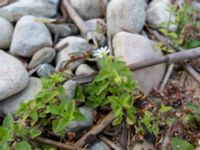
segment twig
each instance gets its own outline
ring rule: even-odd
[[[96,38],[93,31],[90,31],[88,28],[85,24],[81,17],[79,15],[74,9],[71,5],[68,0],[63,0],[63,4],[67,10],[68,14],[71,19],[76,25],[80,30],[81,32],[85,37],[88,41],[89,43],[93,44],[98,47],[98,42],[97,44]]]
[[[163,63],[174,63],[181,62],[187,59],[196,58],[200,56],[200,47],[199,47],[185,51],[183,51],[171,54],[165,56],[157,57],[153,59],[152,57],[152,59],[147,61],[145,59],[144,61],[133,64],[129,64],[128,67],[132,70],[136,70],[155,65]]]
[[[83,147],[86,143],[87,138],[92,135],[96,135],[98,134],[105,128],[110,124],[111,124],[115,117],[114,117],[113,113],[110,113],[104,118],[103,119],[100,123],[96,125],[83,136],[75,143],[78,147]]]
[[[37,137],[33,139],[30,139],[30,140],[38,142],[44,144],[48,144],[55,147],[66,150],[81,150],[81,148],[79,148],[75,145],[71,144],[66,144],[58,142],[48,139],[41,137]]]
[[[159,90],[162,91],[163,91],[167,83],[167,82],[169,79],[171,75],[173,70],[174,70],[175,64],[170,64],[168,68],[167,72],[161,85]]]
[[[121,133],[120,138],[120,142],[121,146],[125,149],[127,149],[127,142],[128,134],[128,130],[126,126],[126,122],[123,118]]]
[[[123,150],[120,148],[114,143],[104,136],[100,135],[98,137],[105,143],[111,147],[112,149],[117,150]]]

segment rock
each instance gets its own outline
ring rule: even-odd
[[[86,75],[90,75],[95,73],[95,70],[91,68],[91,67],[86,64],[82,64],[78,66],[75,73],[76,76]]]
[[[67,130],[70,131],[75,131],[73,132],[77,131],[87,128],[93,125],[94,116],[93,113],[94,115],[94,110],[86,106],[83,106],[79,108],[80,112],[85,116],[85,120],[83,121],[72,121],[70,122],[68,127]]]
[[[27,87],[24,90],[17,94],[4,100],[0,102],[0,112],[5,113],[3,114],[12,113],[18,110],[20,106],[20,104],[24,102],[28,102],[30,100],[36,99],[35,98],[40,91],[41,91],[42,87],[41,81],[37,78],[31,77]]]
[[[147,11],[147,21],[152,27],[156,28],[161,27],[161,23],[165,23],[169,22],[170,18],[171,20],[171,21],[175,22],[175,16],[172,14],[170,14],[169,10],[171,6],[171,1],[169,0],[154,0],[154,1],[150,3],[150,6],[148,10]],[[178,26],[174,25],[170,24],[168,29],[171,31],[175,31],[177,27]]]
[[[142,143],[138,143],[134,144],[134,146],[132,150],[153,150],[154,148],[154,146],[145,141]]]
[[[63,61],[68,61],[70,58],[70,54],[76,53],[80,53],[85,51],[91,48],[91,47],[86,40],[80,37],[72,36],[71,36],[62,40],[57,44],[55,48],[58,50],[62,50],[57,54],[56,59],[56,72],[61,66]],[[70,69],[74,69],[84,61],[81,60],[79,61],[77,61],[70,64]]]
[[[192,2],[192,5],[195,10],[200,12],[200,2],[194,2],[196,1]]]
[[[17,23],[14,32],[13,39],[11,45],[10,51],[12,54],[24,57],[31,57],[39,50],[45,47],[50,47],[54,44],[52,42],[51,36],[47,28],[43,23],[34,21],[35,17],[31,16],[23,16]]]
[[[75,91],[77,86],[77,82],[73,80],[69,80],[67,81],[63,84],[63,88],[64,87],[67,94],[67,99],[71,100],[74,96],[75,95]]]
[[[106,33],[106,24],[104,20],[99,18],[93,18],[95,19],[90,19],[85,21],[86,26],[90,29],[88,30],[92,30],[95,31],[99,33]]]
[[[15,2],[8,5],[4,7],[0,8],[0,16],[1,16],[7,19],[12,22],[14,22],[18,20],[22,17],[26,15],[31,15],[37,17],[52,17],[56,16],[57,12],[57,8],[58,6],[59,0],[19,0]]]
[[[39,66],[36,72],[38,73],[36,74],[40,77],[46,77],[53,73],[55,70],[56,69],[52,66],[48,64],[43,64]]]
[[[107,28],[109,32],[109,36],[111,36],[111,38],[117,33],[121,31],[125,31],[133,33],[138,33],[142,30],[145,23],[146,14],[145,10],[146,4],[145,0],[129,0],[128,2],[124,0],[110,0],[112,1],[108,4],[107,11]]]
[[[29,80],[29,76],[28,73],[22,63],[18,60],[17,59],[1,50],[0,51],[0,101],[21,91],[27,86]]]
[[[52,61],[54,58],[56,54],[56,53],[55,49],[46,47],[47,48],[44,48],[36,52],[33,56],[29,64],[28,68],[31,69],[36,67],[41,64],[48,63],[52,62]]]
[[[154,58],[159,57],[161,56],[161,52],[156,51],[152,42],[148,39],[142,36],[137,34],[133,34],[126,32],[120,32],[114,37],[113,42],[114,53],[116,57],[119,57],[123,59],[127,64],[128,65],[141,62],[145,60],[156,59]],[[145,93],[147,96],[151,91],[152,89],[157,87],[160,83],[164,75],[165,71],[165,64],[160,64],[162,65],[158,65],[134,71],[134,79],[138,81],[139,83],[139,89]]]
[[[83,19],[101,18],[103,18],[105,14],[106,10],[106,5],[107,7],[108,0],[69,0],[72,6],[79,14]]]
[[[78,34],[79,31],[77,27],[73,24],[47,24],[47,26],[50,31],[53,35],[58,37],[59,38],[64,38],[68,36]]]
[[[14,30],[13,26],[10,22],[5,19],[1,17],[0,18],[0,49],[6,50],[9,49],[12,39],[13,32]]]
[[[97,142],[95,143],[88,148],[90,150],[110,150],[110,147],[103,142]]]

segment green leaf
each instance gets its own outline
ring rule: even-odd
[[[31,145],[26,141],[22,141],[16,144],[14,149],[17,150],[31,150]]]
[[[37,110],[32,110],[30,114],[31,120],[32,118],[31,122],[31,126],[33,126],[38,120],[38,115],[36,111]]]
[[[133,99],[132,99],[130,94],[126,93],[123,93],[121,97],[121,99],[123,102],[123,107],[127,108],[131,108],[133,105]]]
[[[6,128],[11,132],[13,131],[14,127],[14,120],[11,114],[9,113],[5,118],[3,121],[3,127]]]
[[[172,108],[173,107],[162,105],[161,106],[161,107],[159,111],[161,113],[169,112]]]
[[[74,112],[74,115],[73,113],[75,120],[80,122],[85,121],[86,118],[85,117],[82,113],[78,112]]]
[[[31,138],[34,138],[40,135],[41,135],[41,131],[35,127],[34,127],[30,129],[29,133]]]
[[[100,88],[99,88],[97,93],[95,94],[99,95],[108,87],[110,83],[109,82],[105,82],[101,84]]]
[[[185,140],[178,138],[173,138],[172,141],[172,149],[175,150],[195,150],[194,146]]]
[[[12,139],[12,133],[11,135],[8,129],[1,126],[0,127],[0,141],[11,141]]]
[[[114,125],[118,125],[122,122],[123,116],[122,117],[122,112],[119,114],[118,114],[112,123]]]
[[[52,105],[54,104],[51,105],[47,108],[49,112],[55,115],[59,115],[60,117],[61,111],[62,108],[60,106]]]
[[[0,150],[10,150],[9,144],[5,142],[1,143],[0,141]]]
[[[56,133],[58,133],[64,131],[67,126],[69,122],[70,121],[66,121],[63,119],[59,119],[61,120],[54,120],[52,124],[53,131]]]
[[[97,82],[103,81],[108,78],[111,77],[111,73],[109,71],[105,70],[101,71],[100,72],[97,76],[96,76],[94,81]]]

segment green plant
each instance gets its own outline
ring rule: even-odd
[[[173,138],[172,141],[172,150],[195,150],[194,146],[185,140],[178,138]]]
[[[171,39],[173,45],[178,46],[182,46],[187,49],[189,48],[193,48],[199,46],[200,44],[199,37],[200,39],[200,21],[199,21],[195,18],[197,13],[193,8],[190,1],[185,1],[182,7],[178,8],[177,6],[173,6],[168,10],[172,16],[175,16],[175,20],[173,21],[172,22],[172,17],[168,20],[170,21],[161,23],[161,27],[159,30],[162,34]],[[176,25],[176,31],[169,31],[168,28],[171,25]],[[170,52],[172,50],[167,47],[167,50],[164,46],[164,51]],[[163,48],[161,47],[160,47],[161,49]]]
[[[29,143],[29,138],[33,138],[38,136],[42,134],[46,129],[51,130],[58,135],[64,136],[66,127],[70,121],[77,120],[85,120],[84,116],[80,113],[75,104],[75,100],[67,100],[65,91],[62,83],[65,79],[62,73],[53,74],[50,78],[42,78],[43,87],[42,91],[37,95],[36,99],[28,101],[27,103],[23,103],[20,108],[16,113],[16,119],[15,123],[13,118],[9,113],[5,118],[3,124],[0,128],[0,142],[3,149],[9,148],[9,146],[13,143],[17,142],[14,147],[16,150],[20,150],[25,148],[26,150],[31,149],[31,145]]]
[[[139,123],[139,127],[137,128],[137,132],[142,132],[144,135],[144,129],[147,128],[150,133],[152,133],[157,136],[160,130],[159,127],[162,125],[171,125],[173,121],[173,119],[172,118],[167,116],[167,117],[164,115],[172,109],[171,107],[163,105],[161,105],[161,107],[156,114],[154,114],[150,111],[146,110],[144,113],[143,119]],[[144,126],[144,127],[142,126],[143,124]]]
[[[99,60],[99,65],[101,69],[97,76],[95,77],[94,81],[87,86],[84,91],[85,96],[87,103],[87,105],[94,107],[104,106],[107,105],[111,106],[111,107],[116,118],[113,122],[114,125],[120,124],[124,116],[125,118],[126,115],[126,122],[129,124],[134,124],[135,122],[135,118],[136,110],[134,106],[133,105],[134,102],[133,97],[133,93],[135,89],[137,86],[136,82],[133,79],[133,75],[124,62],[111,56],[107,56],[105,52],[104,54]]]

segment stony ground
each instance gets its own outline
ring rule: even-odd
[[[35,98],[42,88],[40,78],[47,76],[56,71],[60,70],[64,61],[70,61],[72,52],[74,54],[84,53],[89,49],[98,49],[88,42],[82,30],[64,13],[62,5],[59,0],[20,0],[12,1],[0,0],[0,112],[4,115],[16,111],[21,103]],[[171,16],[168,10],[172,4],[181,6],[184,0],[170,1],[172,0],[131,0],[127,1],[123,0],[69,0],[72,6],[84,21],[87,28],[95,33],[99,47],[103,47],[107,46],[112,50],[114,55],[123,59],[128,65],[156,58],[164,54],[156,48],[155,43],[149,34],[148,29],[157,29],[162,22],[167,22],[170,17],[175,20],[175,16]],[[117,127],[110,126],[102,133],[114,143],[124,143],[128,144],[129,148],[134,150],[147,149],[168,149],[169,138],[172,136],[179,136],[193,143],[198,143],[199,136],[199,130],[191,130],[183,124],[182,125],[179,121],[182,108],[187,102],[200,101],[200,86],[180,65],[176,65],[163,91],[158,90],[161,83],[166,73],[167,67],[166,63],[138,70],[134,72],[134,79],[138,81],[140,91],[145,95],[138,98],[138,106],[142,109],[147,109],[153,106],[156,108],[160,102],[173,107],[174,111],[170,115],[177,119],[177,123],[170,130],[163,128],[162,132],[156,140],[155,137],[142,137],[134,135],[130,126],[124,130],[123,124]],[[109,112],[105,110],[100,113],[93,109],[83,105],[80,110],[87,118],[85,122],[81,124],[76,122],[72,123],[69,128],[68,139],[72,141],[77,138],[74,133],[80,136],[95,124]],[[70,64],[69,69],[73,75],[79,77],[94,74],[99,71],[94,65],[83,60],[79,60]],[[68,93],[68,98],[73,97],[78,81],[68,80],[63,85]],[[89,150],[110,150],[109,144],[106,144],[100,140],[96,139],[90,146]],[[200,71],[200,65],[198,60],[193,60],[191,63],[199,74]],[[199,11],[200,9],[200,1],[192,2],[193,7]],[[176,30],[176,25],[171,25],[167,27],[171,32]],[[129,132],[129,138],[124,140],[124,132]],[[162,142],[164,138],[168,142]]]

